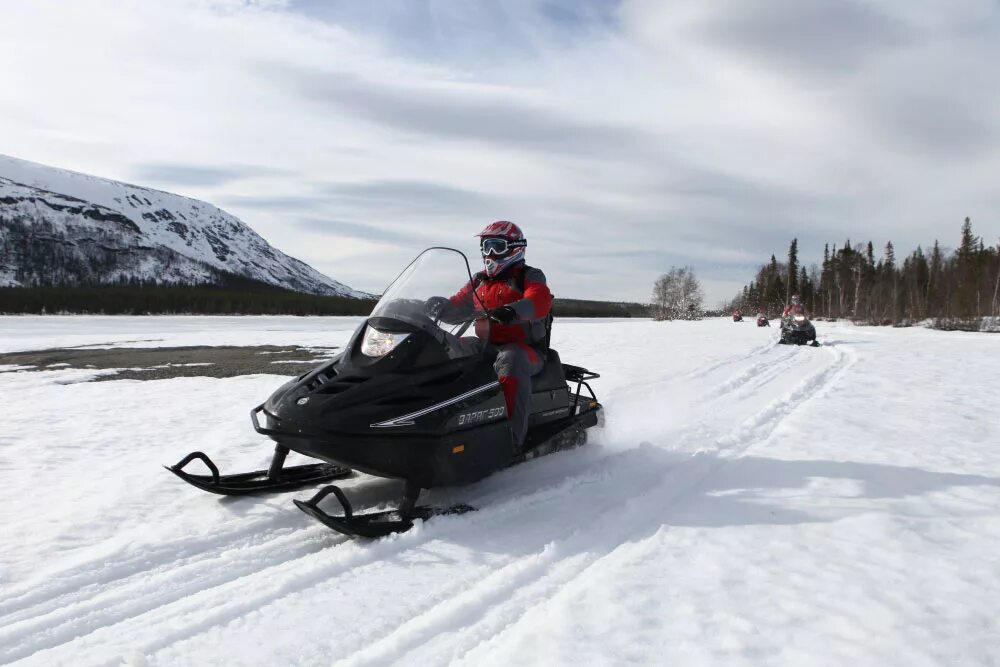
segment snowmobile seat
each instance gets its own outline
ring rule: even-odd
[[[532,378],[532,393],[557,390],[566,388],[566,382],[560,358],[556,350],[550,348],[546,355],[545,364],[542,370]]]

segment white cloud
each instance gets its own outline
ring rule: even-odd
[[[530,236],[529,261],[545,268],[557,293],[568,297],[646,299],[654,277],[672,264],[693,264],[707,280],[714,300],[795,235],[808,261],[826,241],[892,239],[900,249],[957,235],[959,220],[968,214],[986,239],[1000,236],[999,195],[994,176],[1000,169],[1000,91],[1000,10],[989,0],[865,2],[770,0],[749,10],[738,0],[630,0],[611,11],[604,2],[422,3],[282,2],[45,1],[6,4],[0,24],[0,53],[6,74],[0,92],[0,151],[39,162],[177,191],[223,205],[283,250],[356,287],[378,292],[422,240],[473,249],[471,235],[492,218],[516,219]]]

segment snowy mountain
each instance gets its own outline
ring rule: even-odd
[[[327,277],[306,264],[275,249],[241,220],[210,204],[182,196],[54,168],[0,155],[0,286],[35,285],[57,283],[109,283],[131,279],[171,284],[219,283],[231,275],[301,292],[361,298],[369,296]]]

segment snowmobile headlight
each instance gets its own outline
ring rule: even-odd
[[[801,315],[797,315],[794,317],[795,321],[800,322],[805,321],[805,316]]]
[[[384,332],[367,325],[363,339],[361,349],[362,353],[367,356],[376,358],[384,356],[391,351],[410,334],[405,334]]]

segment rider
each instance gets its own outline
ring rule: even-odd
[[[793,294],[790,299],[790,304],[786,306],[781,317],[786,318],[792,315],[804,315],[808,320],[808,313],[805,307],[801,302],[801,298],[799,294]]]
[[[471,308],[479,315],[475,322],[476,334],[498,349],[494,365],[504,396],[515,449],[519,452],[526,437],[530,407],[532,376],[543,370],[547,341],[547,322],[553,299],[542,271],[526,265],[524,257],[527,243],[519,227],[510,221],[498,221],[490,224],[478,234],[484,269],[450,298],[437,297],[429,301],[428,305],[439,310],[443,307],[459,312]]]

